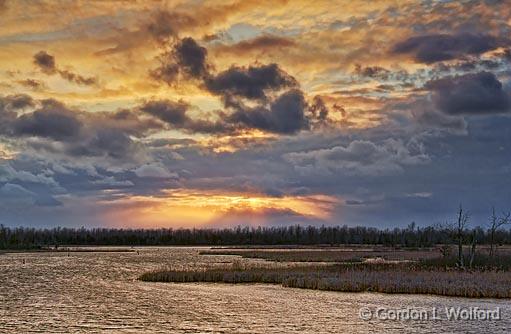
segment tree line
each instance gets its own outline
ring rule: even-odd
[[[475,251],[475,245],[489,245],[492,253],[498,245],[511,244],[511,230],[506,228],[509,222],[509,213],[498,217],[494,212],[487,227],[467,228],[469,217],[461,208],[453,224],[441,224],[425,227],[418,227],[413,223],[405,228],[380,229],[369,227],[327,226],[302,226],[298,225],[275,227],[239,227],[220,229],[174,229],[170,228],[150,229],[81,228],[60,228],[41,229],[22,227],[6,227],[0,224],[0,249],[33,249],[51,247],[87,245],[138,246],[192,246],[207,245],[211,246],[232,245],[324,245],[363,244],[408,247],[429,247],[441,244],[458,245],[460,250],[463,246],[472,245]]]

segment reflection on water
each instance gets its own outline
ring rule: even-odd
[[[44,253],[0,255],[0,333],[190,333],[404,333],[452,333],[506,333],[511,326],[511,304],[504,300],[478,300],[430,296],[404,295],[358,294],[291,289],[273,285],[178,284],[138,282],[136,277],[145,271],[164,267],[181,268],[193,268],[219,265],[233,258],[226,256],[199,256],[197,248],[141,248],[139,253],[69,253]],[[415,308],[419,307],[444,309],[449,306],[491,308],[501,307],[501,321],[362,321],[357,313],[361,307]]]

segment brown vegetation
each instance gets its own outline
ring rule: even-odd
[[[200,253],[206,255],[236,255],[244,257],[271,260],[275,262],[243,264],[240,260],[235,260],[232,265],[221,268],[182,271],[170,270],[163,270],[146,273],[140,276],[139,280],[155,282],[212,282],[235,283],[264,283],[281,284],[288,287],[349,292],[371,291],[385,293],[431,294],[449,296],[483,298],[511,298],[511,255],[505,254],[497,256],[478,253],[472,260],[472,269],[460,268],[457,254],[450,256],[440,256],[446,252],[443,248],[436,249],[415,250],[367,249],[345,249],[291,249],[287,250],[279,249],[229,249],[206,251]],[[376,258],[387,261],[367,261]],[[317,262],[328,262],[322,265]]]
[[[387,247],[382,248],[337,248],[315,249],[261,249],[257,250],[251,249],[221,249],[205,251],[200,252],[201,255],[233,255],[240,256],[244,258],[253,258],[262,259],[279,262],[335,262],[339,263],[350,262],[362,262],[369,259],[383,259],[389,261],[416,261],[422,259],[436,258],[441,253],[434,249],[408,250],[398,250]]]
[[[348,292],[361,292],[366,291],[391,293],[431,294],[449,296],[483,298],[511,298],[511,271],[462,271],[439,269],[430,269],[404,264],[363,264],[352,264],[320,266],[294,266],[266,268],[260,267],[250,267],[244,268],[237,265],[230,267],[190,271],[183,271],[165,270],[146,273],[140,276],[139,280],[153,282],[210,282],[233,283],[262,283],[281,284],[286,287]]]

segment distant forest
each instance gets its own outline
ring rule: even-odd
[[[212,246],[231,245],[325,245],[364,244],[409,247],[429,247],[439,244],[452,244],[456,239],[459,232],[449,227],[435,226],[421,228],[411,224],[405,228],[383,229],[364,227],[330,226],[302,226],[296,225],[284,227],[238,227],[226,229],[124,229],[98,228],[64,228],[40,229],[19,227],[11,228],[0,225],[0,249],[28,249],[52,247],[84,245],[145,246],[156,246],[179,245],[188,246],[208,245]],[[478,227],[464,230],[463,234],[480,244],[511,244],[511,230],[504,228],[495,229]]]

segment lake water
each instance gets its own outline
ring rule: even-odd
[[[511,303],[507,300],[482,300],[413,295],[388,295],[368,293],[342,293],[284,288],[277,285],[252,284],[248,285],[150,283],[136,281],[137,276],[148,270],[169,267],[176,269],[216,266],[234,259],[228,256],[200,256],[197,248],[139,248],[141,253],[84,253],[50,253],[8,254],[0,255],[0,333],[316,333],[508,333],[511,328]],[[419,309],[429,312],[438,311],[439,320],[362,320],[359,315],[360,308],[367,308],[374,313],[376,309],[384,310],[379,318],[392,317],[392,310]],[[472,320],[446,320],[445,307],[500,309],[501,320],[482,321]]]

